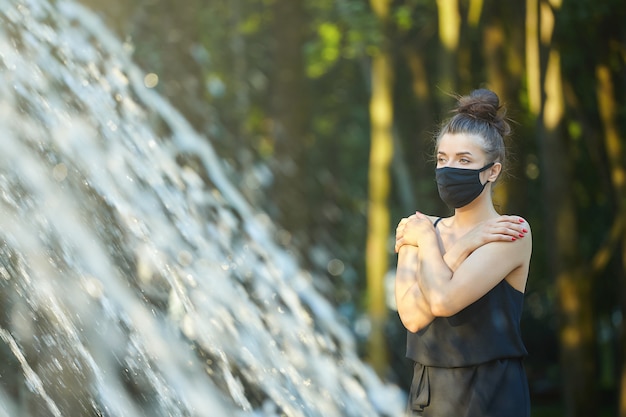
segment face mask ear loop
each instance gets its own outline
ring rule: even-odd
[[[493,162],[492,162],[486,165],[478,171],[480,173],[490,168],[495,165],[495,161]]]
[[[486,165],[482,168],[478,170],[478,173],[481,173],[490,168],[494,166],[495,165],[495,161]],[[488,178],[484,185],[483,183],[483,189],[487,184],[487,183],[491,182]]]

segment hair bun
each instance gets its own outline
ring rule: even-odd
[[[459,114],[466,115],[474,119],[483,121],[489,123],[497,129],[502,137],[507,136],[511,130],[509,125],[505,119],[506,110],[500,104],[498,96],[492,91],[487,89],[479,89],[472,91],[469,95],[459,97],[456,112]]]

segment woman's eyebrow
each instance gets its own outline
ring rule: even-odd
[[[454,154],[457,156],[473,156],[473,154],[469,151],[461,151]],[[447,153],[442,151],[438,151],[436,155],[440,155],[447,156]]]

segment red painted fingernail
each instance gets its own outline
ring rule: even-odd
[[[524,221],[524,219],[520,218],[519,221],[521,223],[525,222]]]
[[[525,229],[522,229],[523,234],[524,233],[527,233],[528,232],[527,229],[523,228]]]
[[[515,241],[517,239],[514,237],[512,237],[512,241]]]
[[[519,237],[522,238],[525,236],[523,234],[519,234]]]

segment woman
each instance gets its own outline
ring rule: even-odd
[[[492,187],[501,174],[505,160],[504,138],[511,132],[496,94],[488,90],[481,89],[459,99],[454,116],[442,126],[436,141],[436,180],[440,196],[445,203],[454,208],[454,216],[439,218],[417,213],[400,221],[396,231],[396,249],[398,256],[395,292],[399,315],[408,332],[406,356],[414,361],[414,372],[409,401],[409,415],[428,417],[527,417],[530,413],[528,386],[521,360],[527,353],[520,335],[520,318],[532,249],[531,232],[528,223],[520,216],[501,216],[494,207],[492,200]]]

